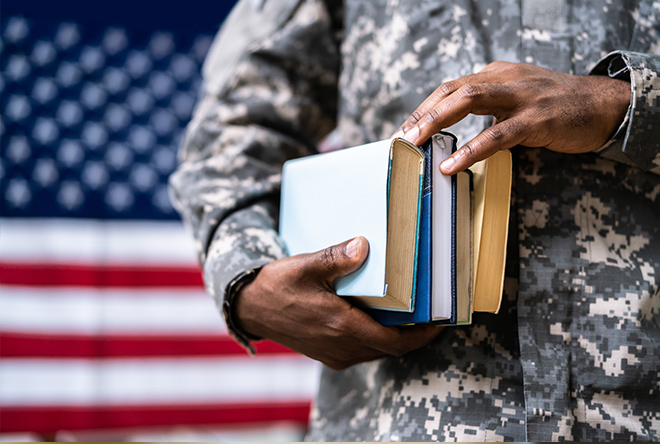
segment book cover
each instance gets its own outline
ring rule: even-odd
[[[366,262],[359,270],[335,281],[337,295],[357,297],[358,303],[390,310],[411,311],[414,295],[421,194],[422,171],[424,158],[418,148],[403,139],[394,139],[376,142],[335,152],[311,156],[286,162],[283,171],[280,211],[280,234],[287,246],[290,255],[315,252],[358,236],[364,236],[369,241],[370,251]]]

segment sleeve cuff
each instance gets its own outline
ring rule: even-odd
[[[591,75],[606,75],[613,78],[629,81],[631,85],[631,99],[629,108],[623,123],[606,144],[598,150],[602,156],[614,160],[638,167],[645,171],[652,170],[660,166],[660,142],[657,136],[657,127],[660,120],[660,101],[658,97],[660,93],[660,56],[656,55],[622,51],[617,51],[609,54],[599,61],[589,73]]]
[[[209,247],[204,264],[204,280],[207,291],[213,299],[217,307],[224,315],[229,332],[235,340],[253,355],[254,349],[249,343],[258,339],[239,330],[231,316],[231,305],[235,296],[241,288],[255,278],[259,270],[265,265],[273,261],[287,256],[285,247],[273,226],[272,216],[259,204],[236,212],[222,222],[215,232]]]

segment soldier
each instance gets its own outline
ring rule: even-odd
[[[267,0],[239,2],[215,41],[204,68],[205,89],[181,149],[182,163],[170,180],[175,204],[195,234],[208,290],[225,315],[230,330],[245,347],[259,338],[271,338],[326,364],[312,416],[311,440],[471,441],[660,440],[660,222],[660,136],[660,4],[647,0],[590,4],[582,0],[397,1]],[[505,293],[500,314],[475,314],[472,326],[441,329],[433,327],[383,327],[331,291],[332,278],[354,271],[368,255],[368,243],[360,237],[311,255],[288,257],[276,230],[281,165],[285,160],[317,152],[317,143],[336,126],[345,147],[390,137],[395,131],[417,144],[444,127],[457,134],[463,146],[441,170],[450,175],[501,149],[514,148],[514,186]]]

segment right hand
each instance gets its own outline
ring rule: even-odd
[[[254,281],[245,286],[236,297],[233,315],[238,327],[253,335],[272,340],[321,362],[334,369],[343,369],[355,364],[387,356],[399,356],[428,344],[439,334],[442,328],[433,326],[387,327],[381,325],[364,312],[336,294],[333,289],[333,281],[358,269],[366,259],[368,252],[368,242],[363,236],[345,242],[311,254],[303,254],[275,261],[265,266]]]

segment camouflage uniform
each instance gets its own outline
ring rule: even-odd
[[[382,359],[337,372],[325,368],[312,418],[311,440],[458,440],[548,441],[553,440],[660,440],[660,179],[660,3],[651,0],[591,2],[584,0],[395,1],[353,0],[345,5],[329,0],[266,0],[240,3],[219,35],[205,66],[206,89],[189,129],[181,153],[183,162],[171,181],[175,202],[196,236],[209,292],[220,306],[228,282],[242,272],[287,255],[276,231],[281,163],[290,158],[317,152],[317,142],[336,126],[346,147],[388,137],[441,82],[476,72],[493,60],[530,63],[564,72],[606,74],[632,81],[631,107],[623,124],[600,154],[565,155],[541,149],[514,148],[514,195],[505,296],[500,315],[477,314],[471,327],[446,329],[432,345],[399,358]],[[450,129],[465,143],[489,123],[486,118],[471,116]]]

